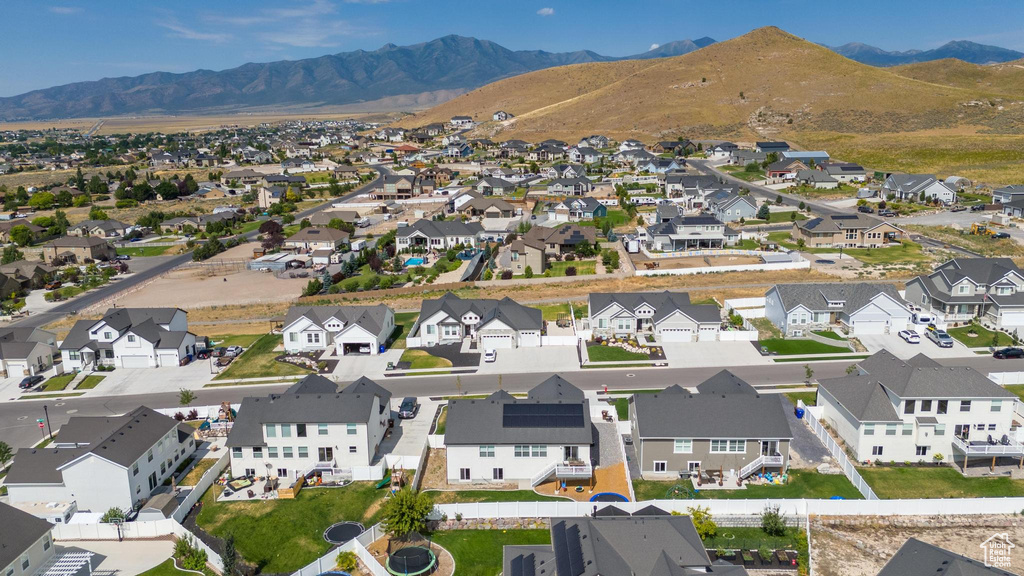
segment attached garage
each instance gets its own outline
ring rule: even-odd
[[[33,375],[25,371],[29,370],[29,365],[27,361],[21,360],[16,361],[7,361],[8,377],[20,377],[26,375],[26,374]]]
[[[536,347],[541,345],[541,336],[539,332],[533,331],[520,332],[520,346],[527,347]]]
[[[872,335],[885,334],[888,324],[888,322],[884,320],[876,320],[855,320],[853,327],[853,335],[857,336],[864,335]]]
[[[145,368],[150,367],[150,360],[148,356],[140,356],[136,355],[134,356],[121,356],[121,365],[125,368]]]
[[[711,327],[700,327],[698,334],[698,341],[717,341],[718,337],[719,329],[716,325]]]
[[[178,356],[176,352],[159,352],[159,365],[162,367],[170,367],[179,365],[179,361]]]
[[[1024,311],[1019,312],[1015,311],[1011,312],[1005,310],[1001,315],[1001,327],[1017,327],[1024,326]]]
[[[341,355],[355,355],[362,354],[366,355],[375,354],[376,352],[373,342],[347,342],[340,342],[336,348],[338,349]]]
[[[515,347],[513,336],[510,334],[489,334],[480,336],[480,347],[485,350],[492,349],[510,349]]]
[[[661,330],[662,342],[692,342],[694,333],[692,328],[666,328]]]

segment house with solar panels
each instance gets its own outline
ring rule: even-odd
[[[455,484],[518,483],[532,487],[552,477],[562,480],[588,480],[593,474],[591,454],[595,433],[590,415],[589,404],[582,391],[556,374],[530,390],[526,398],[515,398],[508,393],[500,390],[483,399],[458,399],[449,401],[445,438],[448,483]]]

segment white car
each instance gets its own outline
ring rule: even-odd
[[[496,361],[496,350],[491,349],[489,350],[485,350],[484,355],[484,361],[490,363]]]
[[[903,330],[898,333],[899,337],[906,341],[907,343],[916,344],[920,343],[920,336],[917,332],[910,330]]]

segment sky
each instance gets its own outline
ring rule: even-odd
[[[858,41],[889,50],[932,49],[952,40],[968,40],[1024,51],[1024,1],[1020,0],[857,0],[743,0],[700,2],[677,0],[216,0],[179,0],[161,3],[130,0],[3,0],[3,32],[0,36],[0,96],[10,96],[41,88],[106,77],[131,76],[155,71],[184,72],[199,69],[221,70],[250,62],[292,60],[354,50],[374,50],[387,43],[410,45],[453,33],[491,40],[511,49],[562,51],[586,49],[614,57],[635,54],[670,41],[705,37],[724,40],[770,24],[809,40],[833,46]]]

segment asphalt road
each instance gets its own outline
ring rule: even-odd
[[[51,427],[56,430],[73,415],[113,415],[122,414],[141,405],[157,408],[177,407],[178,393],[162,393],[127,396],[70,398],[58,400],[11,401],[0,404],[0,439],[15,448],[31,447],[43,437],[35,420],[44,417],[43,405],[48,407]],[[694,386],[725,368],[711,368],[583,370],[561,374],[583,390],[618,390],[663,388],[673,384]],[[443,396],[460,394],[473,394],[490,393],[498,389],[498,375],[463,375],[458,381],[452,376],[386,378],[378,381],[396,397],[411,396]],[[797,362],[729,368],[733,373],[755,385],[786,384],[802,383],[805,378],[804,364]],[[238,403],[244,396],[259,396],[283,391],[287,385],[208,388],[197,391],[194,405],[214,405],[225,401]],[[1024,371],[1024,360],[997,360],[981,356],[972,358],[938,359],[939,364],[954,366],[970,366],[984,374],[994,371]],[[502,389],[512,393],[525,392],[552,374],[548,373],[503,374]],[[844,376],[849,363],[844,362],[811,363],[815,379]]]
[[[47,324],[67,315],[77,312],[113,296],[136,285],[163,274],[191,260],[193,255],[189,252],[177,256],[171,257],[157,265],[147,268],[118,281],[112,282],[59,305],[46,312],[32,315],[12,323],[11,326],[38,327]],[[377,185],[382,174],[391,172],[384,167],[374,167],[378,172],[377,178],[343,196],[294,214],[297,221],[318,212],[328,209],[335,203],[353,198]],[[241,235],[245,240],[255,239],[259,234],[258,230]]]

